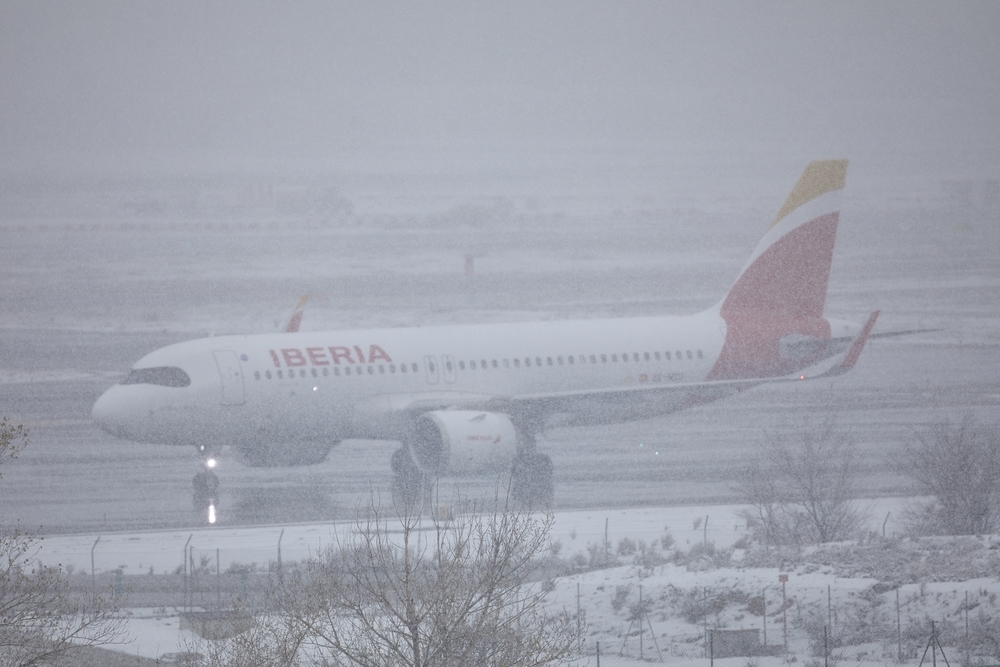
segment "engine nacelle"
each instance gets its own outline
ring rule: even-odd
[[[425,473],[462,475],[495,472],[510,468],[517,452],[516,430],[507,415],[478,411],[433,411],[421,415],[416,422],[411,436],[406,441],[415,464]]]

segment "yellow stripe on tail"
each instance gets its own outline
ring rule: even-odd
[[[807,166],[796,185],[779,211],[769,228],[773,228],[784,217],[800,206],[826,193],[843,189],[845,185],[848,160],[831,160],[813,161]]]

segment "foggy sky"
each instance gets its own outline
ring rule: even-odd
[[[546,151],[640,151],[672,155],[773,152],[873,160],[901,169],[973,174],[1000,166],[1000,4],[992,2],[823,3],[505,2],[489,3],[210,3],[4,2],[0,11],[0,169],[7,173],[75,169],[122,171],[297,164],[361,164],[373,153],[390,149],[418,153],[479,152],[499,160]]]

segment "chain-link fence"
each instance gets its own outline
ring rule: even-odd
[[[796,598],[776,596],[775,603],[763,605],[769,591],[763,589],[760,596],[745,596],[730,588],[723,596],[731,603],[722,607],[719,592],[702,591],[702,607],[669,609],[650,603],[633,605],[632,612],[624,614],[616,633],[582,629],[579,644],[580,656],[573,665],[620,667],[647,663],[674,664],[761,666],[768,664],[795,663],[816,667],[850,663],[854,665],[930,665],[973,666],[1000,665],[1000,615],[996,606],[997,594],[985,586],[949,583],[936,586],[900,586],[887,589],[876,584],[844,591],[830,586],[809,597],[803,588],[796,588]],[[650,594],[645,600],[664,601]],[[690,600],[699,597],[688,593],[683,598]]]

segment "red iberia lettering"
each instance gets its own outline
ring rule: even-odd
[[[306,359],[300,350],[296,349],[283,349],[281,350],[286,366],[293,367],[302,366],[306,365]]]
[[[324,365],[329,365],[329,361],[326,360],[326,354],[323,348],[319,347],[306,348],[309,359],[313,365],[323,366]]]
[[[272,349],[273,350],[269,350],[270,355],[276,368],[280,368],[280,364],[279,359],[276,352]]]
[[[355,363],[351,357],[351,352],[347,347],[341,346],[337,346],[333,347],[328,347],[334,364],[339,365],[342,358],[349,364]]]
[[[365,358],[360,347],[356,345],[355,344],[354,349],[357,354],[359,359],[359,363],[365,363]]]
[[[372,363],[377,360],[381,359],[387,362],[392,362],[391,358],[388,355],[380,346],[373,344],[370,347],[368,357],[368,363]]]

